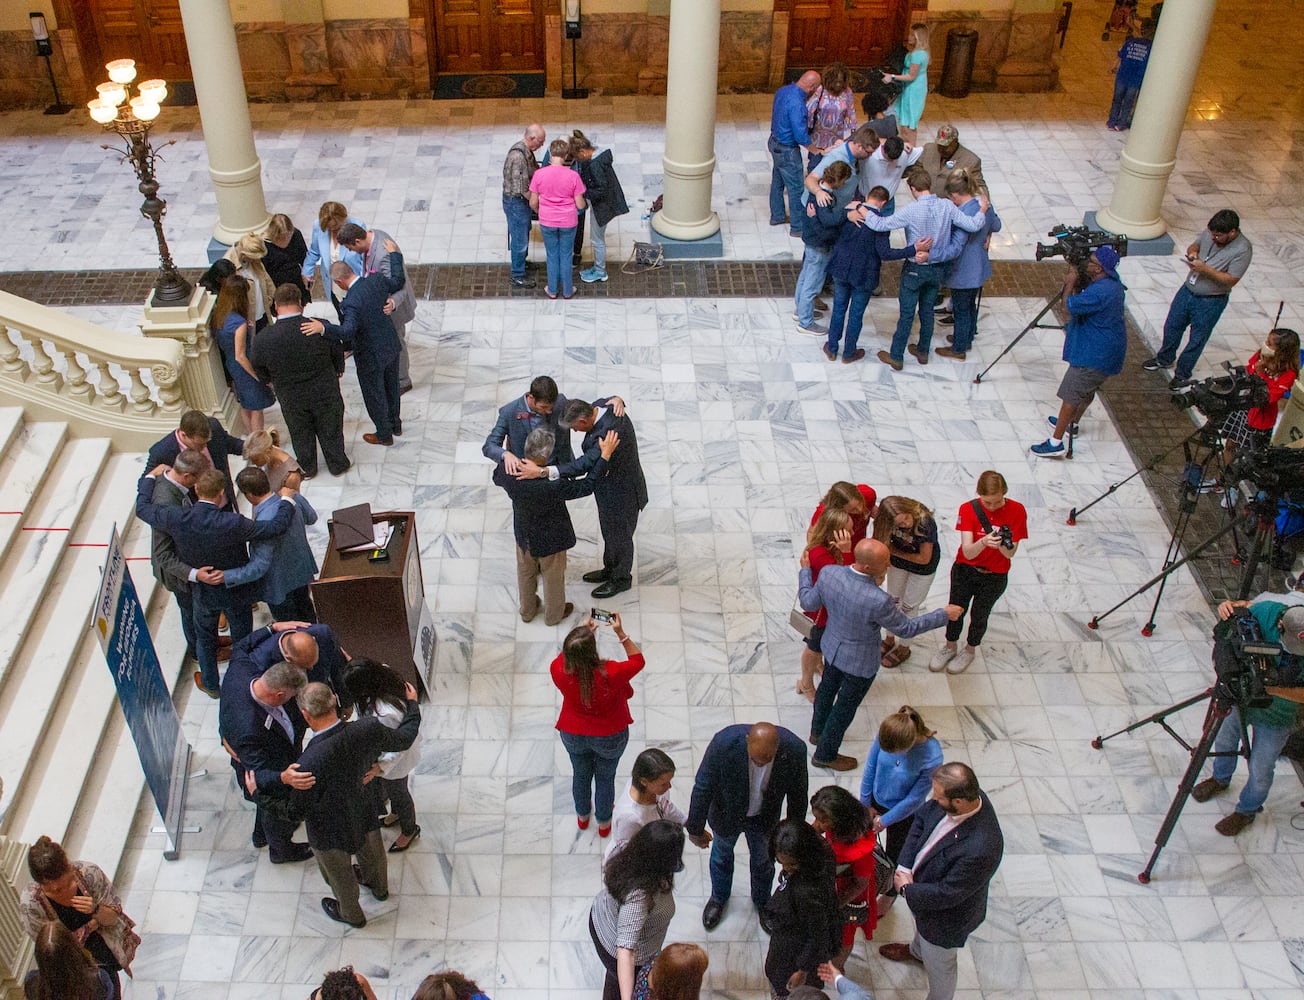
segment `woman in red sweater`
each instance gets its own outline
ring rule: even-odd
[[[1247,370],[1263,379],[1268,385],[1268,401],[1264,406],[1247,411],[1235,411],[1224,420],[1221,430],[1225,442],[1223,460],[1225,465],[1230,465],[1238,449],[1255,450],[1268,446],[1278,414],[1280,401],[1293,387],[1301,367],[1299,335],[1289,328],[1276,328],[1269,333],[1264,344],[1247,362]]]
[[[806,551],[814,583],[823,568],[830,565],[848,565],[851,561],[853,518],[845,509],[823,509],[808,530]],[[796,691],[813,701],[815,692],[814,674],[822,669],[821,639],[828,619],[828,611],[822,608],[817,612],[803,612],[814,624],[801,655],[801,672]]]
[[[611,626],[629,659],[620,662],[600,659],[596,641],[597,624],[592,618],[574,629],[565,638],[562,651],[551,664],[551,677],[563,696],[563,704],[556,727],[573,766],[572,789],[579,830],[588,829],[592,812],[596,812],[600,837],[609,836],[615,799],[615,772],[628,740],[628,730],[633,721],[627,703],[634,693],[630,681],[646,664],[638,646],[624,631],[619,614],[613,612]]]

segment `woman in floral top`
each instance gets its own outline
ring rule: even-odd
[[[821,84],[807,101],[807,113],[814,148],[822,152],[808,154],[808,171],[814,169],[826,151],[848,138],[858,125],[856,108],[847,67],[840,62],[831,64],[822,71]]]

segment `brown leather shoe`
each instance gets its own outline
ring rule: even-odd
[[[216,658],[218,663],[224,663],[229,662],[232,654],[232,650],[231,647],[222,647],[217,650]]]
[[[1223,836],[1232,837],[1237,835],[1254,822],[1255,815],[1233,812],[1215,824],[1215,830]]]
[[[193,675],[194,684],[198,690],[210,698],[215,700],[219,698],[219,692],[210,689],[204,686],[202,679],[202,675],[200,671],[196,670]]]
[[[877,351],[877,357],[880,362],[889,366],[895,371],[899,372],[903,370],[903,363],[893,358],[888,351],[884,350]]]
[[[1207,801],[1215,795],[1220,793],[1228,788],[1229,784],[1212,777],[1203,780],[1194,786],[1190,796],[1197,802],[1202,803]]]
[[[828,361],[832,362],[836,360],[837,356],[836,352],[829,350],[826,342],[822,347],[824,355],[825,355]]]
[[[837,771],[849,771],[857,768],[858,762],[856,758],[845,755],[838,754],[833,761],[823,762],[813,758],[811,762],[812,766],[831,769]]]
[[[943,346],[936,349],[935,353],[939,356],[959,361],[965,360],[967,356],[965,352],[956,352],[950,347]]]
[[[362,436],[365,443],[376,445],[387,446],[392,446],[394,442],[392,438],[387,441],[380,439],[375,433],[366,433]]]
[[[848,356],[844,356],[842,359],[842,364],[851,364],[860,361],[865,357],[866,351],[862,348],[858,348],[854,353]]]
[[[549,622],[545,620],[545,625],[554,626],[564,621],[572,615],[574,611],[574,604],[571,602],[566,602],[563,608],[562,615],[557,621]]]
[[[907,351],[914,357],[918,364],[923,365],[927,365],[929,358],[928,353],[919,351],[916,345],[907,345]]]
[[[228,635],[219,635],[218,640],[218,644],[219,648],[231,647],[232,643],[232,638]]]
[[[898,962],[921,962],[911,954],[908,943],[898,942],[880,945],[879,952],[885,959]]]

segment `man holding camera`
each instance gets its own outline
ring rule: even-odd
[[[1223,836],[1234,837],[1251,824],[1262,809],[1272,785],[1276,763],[1296,722],[1298,705],[1293,701],[1275,695],[1266,707],[1246,709],[1244,723],[1252,731],[1248,762],[1249,777],[1234,810],[1214,825]],[[1290,606],[1273,601],[1261,600],[1254,603],[1246,601],[1224,601],[1217,609],[1219,618],[1225,622],[1243,608],[1259,623],[1265,641],[1281,643],[1282,648],[1281,663],[1287,674],[1298,674],[1300,657],[1304,657],[1304,607]],[[1243,730],[1239,709],[1233,708],[1222,724],[1212,748],[1214,752],[1227,755],[1213,757],[1212,776],[1196,784],[1190,795],[1198,802],[1204,802],[1227,789],[1236,768]]]
[[[1124,316],[1124,287],[1116,271],[1120,257],[1112,246],[1103,245],[1096,248],[1082,267],[1087,284],[1078,292],[1081,279],[1077,266],[1070,266],[1063,287],[1064,301],[1069,314],[1062,357],[1069,365],[1058,390],[1061,406],[1058,415],[1047,418],[1053,429],[1051,437],[1031,447],[1032,453],[1040,457],[1060,457],[1065,453],[1064,434],[1071,427],[1076,434],[1076,425],[1106,379],[1121,371],[1126,350],[1126,330]]]

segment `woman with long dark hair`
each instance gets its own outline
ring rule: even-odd
[[[628,730],[633,721],[627,704],[634,691],[629,681],[645,667],[645,660],[636,643],[624,631],[619,613],[612,613],[611,627],[629,659],[622,661],[603,660],[599,655],[596,640],[597,624],[592,618],[568,632],[562,650],[549,667],[553,681],[562,694],[563,704],[556,726],[573,768],[572,792],[579,830],[586,830],[595,812],[600,838],[610,836],[615,799],[615,772],[628,741]]]
[[[1269,332],[1263,345],[1251,356],[1246,365],[1247,371],[1256,375],[1266,383],[1268,388],[1268,401],[1262,407],[1234,412],[1225,419],[1221,429],[1225,444],[1223,458],[1224,464],[1230,464],[1239,449],[1256,450],[1268,446],[1278,415],[1280,402],[1292,389],[1298,376],[1301,364],[1299,335],[1292,329],[1278,327]]]
[[[27,974],[23,984],[25,1000],[107,1000],[115,995],[113,978],[78,941],[65,925],[56,920],[45,923],[36,933],[34,951],[37,968]]]
[[[817,967],[837,954],[842,939],[840,910],[835,889],[835,858],[831,848],[814,828],[801,819],[786,819],[777,826],[771,836],[771,852],[781,867],[776,888],[763,915],[763,925],[771,936],[764,969],[774,998],[786,998],[790,991],[802,985],[821,987]]]
[[[636,981],[660,950],[675,909],[673,890],[675,874],[683,868],[682,856],[685,839],[684,827],[668,820],[655,820],[638,831],[624,848],[607,862],[603,875],[603,887],[595,898],[590,911],[589,928],[599,958],[606,970],[602,1000],[632,1000]]]
[[[459,972],[452,970],[445,970],[428,976],[421,982],[411,1000],[490,1000],[479,985]]]
[[[354,657],[344,666],[343,683],[356,705],[359,716],[373,716],[390,729],[397,729],[406,712],[405,682],[391,667],[363,657]],[[400,827],[400,836],[389,846],[389,853],[402,853],[420,836],[421,828],[417,823],[415,806],[408,785],[408,776],[421,760],[420,740],[404,751],[383,753],[375,766],[378,775],[368,784],[374,785],[378,814],[387,799]]]
[[[841,946],[832,962],[843,968],[853,946],[857,928],[861,929],[866,940],[871,940],[877,923],[875,868],[874,851],[876,843],[873,812],[845,789],[835,784],[818,790],[811,798],[812,827],[824,836],[833,852],[836,865],[835,888],[841,913]]]
[[[658,819],[667,819],[682,825],[686,820],[686,814],[670,800],[669,793],[676,768],[668,754],[657,748],[647,748],[637,756],[632,769],[630,785],[624,795],[618,796],[612,818],[612,833],[606,855],[607,861],[629,841],[636,832],[648,823]]]
[[[248,431],[258,431],[264,428],[264,411],[277,401],[270,387],[259,379],[248,357],[253,335],[248,316],[250,308],[250,282],[239,274],[232,274],[224,280],[216,302],[209,316],[209,330],[220,346],[225,367]]]

